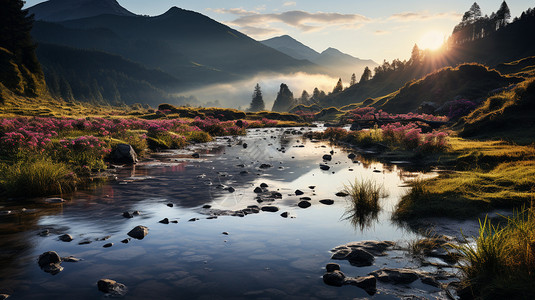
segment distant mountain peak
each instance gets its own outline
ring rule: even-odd
[[[123,7],[115,0],[50,0],[38,4],[29,8],[30,13],[35,14],[35,19],[53,22],[59,22],[69,20],[85,18],[100,15],[107,14],[123,16],[137,16]]]

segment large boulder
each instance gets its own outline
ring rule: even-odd
[[[332,272],[328,272],[323,275],[323,280],[325,284],[333,286],[342,286],[344,283],[346,277],[345,274],[338,270],[336,270]]]
[[[110,155],[110,158],[112,163],[123,164],[134,164],[138,161],[136,152],[135,151],[131,145],[127,144],[118,144],[115,148]]]
[[[62,262],[61,257],[54,251],[47,251],[49,252],[45,252],[39,256],[38,261],[40,268],[44,271],[53,275],[57,274],[63,270],[63,266],[62,268],[61,263]]]

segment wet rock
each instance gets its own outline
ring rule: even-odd
[[[158,222],[164,224],[169,224],[169,219],[167,218],[165,218],[161,220]]]
[[[350,153],[347,157],[352,160],[357,156],[353,153]]]
[[[392,283],[397,284],[406,284],[411,283],[418,279],[419,279],[419,274],[417,271],[409,269],[397,269],[385,268],[369,273],[376,277],[379,281]]]
[[[357,286],[363,289],[370,295],[374,295],[377,291],[376,287],[377,279],[373,276],[362,276],[364,277],[353,278],[353,277],[345,279],[344,284]]]
[[[373,170],[374,173],[381,173],[381,171],[379,170]]]
[[[168,203],[167,205],[168,207],[172,207],[175,205],[172,203]]]
[[[38,260],[38,264],[42,270],[53,275],[55,275],[62,271],[64,268],[60,265],[61,263],[61,257],[54,251],[47,251],[49,252],[45,252],[39,256]]]
[[[37,235],[42,236],[48,236],[50,234],[50,230],[48,229],[46,229],[42,231]]]
[[[359,242],[354,242],[346,244],[345,246],[351,248],[356,248],[363,249],[367,251],[376,256],[385,256],[386,254],[386,250],[394,246],[395,244],[394,242],[390,241],[357,241]]]
[[[189,222],[194,222],[200,220],[199,218],[192,218],[187,221]]]
[[[122,284],[110,279],[100,279],[97,283],[98,290],[107,294],[110,294],[111,296],[120,297],[124,296],[127,292],[127,287],[123,284]]]
[[[316,186],[308,186],[309,189],[315,189]]]
[[[112,163],[119,164],[134,164],[138,161],[136,152],[135,151],[131,145],[127,144],[118,144],[115,148],[110,155],[110,159]]]
[[[302,195],[305,193],[300,190],[296,190],[295,193],[297,196]]]
[[[144,226],[138,225],[129,232],[128,231],[128,236],[129,236],[136,239],[141,240],[148,234],[148,228]]]
[[[192,156],[194,158],[200,158],[200,154],[198,153],[193,153]]]
[[[313,200],[309,197],[301,197],[300,200],[308,201]]]
[[[298,204],[299,207],[302,208],[307,208],[311,206],[311,203],[307,201],[300,201]]]
[[[222,232],[223,235],[229,235],[229,233],[227,232]]]
[[[322,199],[324,200],[320,200],[319,202],[325,205],[330,205],[334,204],[334,200],[328,199]]]
[[[262,211],[269,212],[276,212],[280,209],[278,207],[274,206],[265,206],[261,208]]]
[[[242,145],[245,150],[248,146],[248,144],[247,143],[243,143],[243,145]]]
[[[329,166],[322,164],[320,164],[320,169],[323,170],[328,170],[331,168]]]
[[[169,222],[176,224],[178,223],[178,220],[173,220]]]
[[[86,245],[92,243],[92,241],[90,240],[86,240],[88,239],[84,240],[78,243],[78,245]]]
[[[269,186],[265,183],[261,183],[260,186],[262,188],[266,188]]]
[[[265,169],[270,168],[273,166],[269,164],[264,164],[266,163],[262,164],[261,164],[259,168],[261,169]]]
[[[420,278],[421,282],[428,285],[435,287],[440,287],[441,285],[434,277],[425,275],[422,275]]]
[[[227,190],[231,193],[235,192],[235,188],[231,187],[228,187]]]
[[[254,189],[254,193],[262,193],[263,192],[262,188],[258,187],[257,187]]]
[[[271,194],[271,198],[272,197],[276,199],[282,199],[282,194],[278,192],[272,192]]]
[[[59,235],[59,240],[63,241],[64,242],[70,242],[74,239],[73,238],[70,234],[64,234],[60,236]]]
[[[339,197],[345,197],[349,195],[348,193],[341,191],[339,193],[338,191],[335,195]]]
[[[137,216],[141,215],[141,212],[140,212],[136,210],[136,212],[135,210],[132,214],[133,216]]]
[[[79,262],[81,259],[71,256],[67,256],[69,257],[65,257],[61,258],[63,262]]]
[[[112,247],[114,244],[115,243],[106,243],[108,244],[104,244],[103,247],[106,248]]]
[[[63,203],[67,201],[61,198],[48,198],[43,201],[46,203],[50,204],[54,204]]]
[[[123,212],[122,216],[125,218],[133,218],[133,215],[126,211],[124,212]]]
[[[280,214],[281,217],[286,218],[290,215],[289,214],[288,212],[284,212]]]
[[[326,271],[328,272],[332,272],[338,270],[340,270],[340,265],[335,263],[328,263],[326,266]]]
[[[203,205],[202,208],[205,209],[209,209],[213,206],[209,205]]]
[[[323,155],[322,159],[326,161],[330,161],[332,160],[332,156],[327,154]]]
[[[339,287],[343,285],[346,277],[345,274],[338,270],[336,270],[332,272],[328,272],[323,275],[323,280],[325,284],[333,286],[339,286]]]
[[[129,243],[130,239],[131,238],[126,238],[128,239],[124,239],[120,242],[124,244],[125,244]]]

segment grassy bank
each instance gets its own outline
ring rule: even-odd
[[[480,222],[479,236],[475,237],[475,242],[466,244],[458,247],[464,262],[461,267],[463,277],[462,286],[458,294],[464,299],[531,299],[535,293],[535,287],[532,282],[535,277],[535,211],[531,208],[516,212],[512,217],[506,219],[503,225],[493,225],[486,219]]]

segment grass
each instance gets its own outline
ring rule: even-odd
[[[71,192],[75,190],[78,180],[76,176],[65,163],[54,162],[49,159],[39,159],[33,160],[29,159],[12,165],[5,164],[0,166],[2,173],[0,179],[2,187],[7,195],[18,195],[33,196],[59,194]]]
[[[486,218],[480,222],[479,236],[475,237],[475,242],[464,244],[457,247],[461,254],[463,263],[460,267],[463,277],[462,283],[463,287],[459,293],[466,297],[482,299],[531,299],[535,293],[533,282],[535,278],[535,214],[533,208],[516,211],[513,216],[506,219],[506,225],[494,225]]]
[[[358,227],[362,230],[370,226],[372,221],[376,219],[380,210],[379,199],[385,196],[384,186],[378,184],[372,180],[368,179],[366,180],[356,180],[348,185],[346,185],[343,191],[348,194],[348,201],[350,206],[344,215],[344,218],[350,221],[354,227]]]

